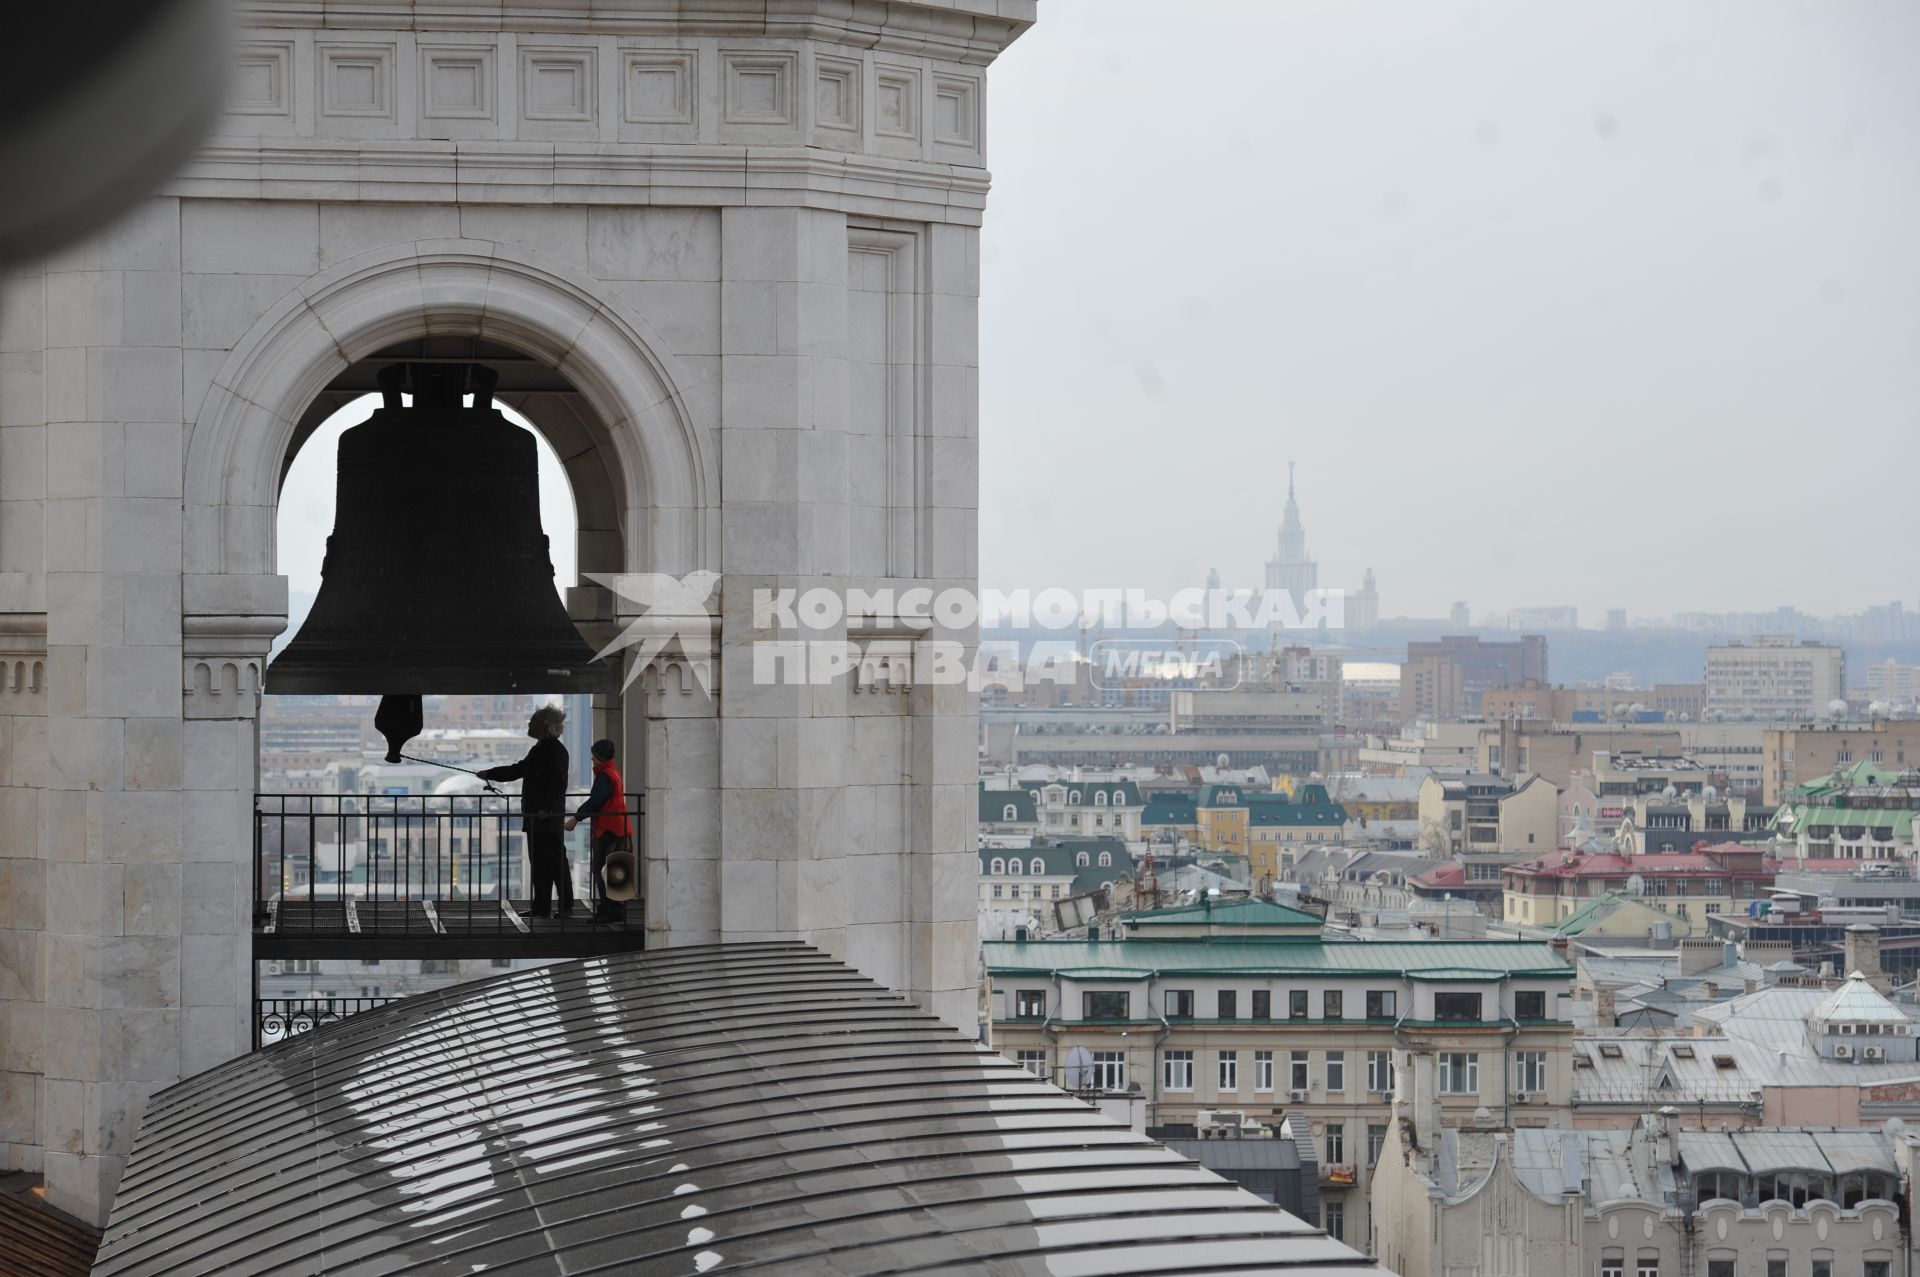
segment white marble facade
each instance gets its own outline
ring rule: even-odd
[[[103,1219],[147,1093],[249,1047],[249,855],[259,671],[287,612],[272,541],[278,484],[288,449],[342,369],[386,346],[430,334],[477,334],[545,361],[576,391],[520,403],[566,460],[580,510],[582,570],[720,574],[708,695],[674,648],[602,712],[648,794],[648,923],[652,944],[804,936],[962,1025],[974,1019],[974,700],[965,686],[905,678],[814,686],[755,685],[754,587],[976,583],[978,234],[985,197],[985,68],[1033,18],[1033,0],[538,0],[275,1],[244,5],[229,112],[189,168],[105,233],[0,280],[0,1167],[45,1171],[50,1201],[84,1218]],[[596,587],[568,599],[590,634],[609,633],[623,605]]]

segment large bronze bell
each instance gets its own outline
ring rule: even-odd
[[[379,374],[384,403],[365,423],[345,431],[339,443],[336,524],[328,542],[320,589],[301,629],[267,671],[265,691],[277,694],[563,693],[613,691],[615,672],[582,640],[555,590],[549,544],[539,521],[535,439],[489,405],[497,374],[480,364],[396,364]],[[402,406],[402,392],[413,394],[412,407]],[[473,394],[475,407],[462,406],[465,393]]]

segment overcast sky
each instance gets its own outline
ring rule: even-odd
[[[1281,513],[1287,459],[1297,460],[1303,517],[1324,585],[1353,585],[1373,565],[1385,615],[1440,616],[1455,598],[1483,610],[1572,602],[1589,625],[1616,604],[1636,615],[1792,606],[1846,612],[1879,600],[1920,601],[1914,504],[1920,444],[1920,6],[1905,0],[1490,2],[1352,0],[1042,0],[1040,21],[991,69],[989,155],[995,183],[983,238],[981,565],[987,585],[1131,585],[1159,592],[1197,583],[1216,565],[1229,585],[1256,585]]]

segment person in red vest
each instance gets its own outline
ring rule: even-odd
[[[631,826],[625,799],[623,779],[615,763],[616,747],[610,739],[600,739],[591,746],[593,780],[589,796],[564,823],[568,833],[576,828],[581,818],[591,818],[591,873],[596,905],[593,922],[625,922],[625,903],[606,898],[602,871],[607,858],[612,852],[630,847]]]

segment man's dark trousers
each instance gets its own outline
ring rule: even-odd
[[[526,818],[530,868],[533,892],[532,911],[537,914],[549,914],[557,893],[560,915],[565,916],[573,908],[573,892],[560,814],[530,815]]]

